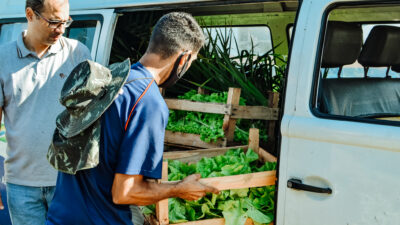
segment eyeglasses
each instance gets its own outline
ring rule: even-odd
[[[67,21],[55,20],[49,20],[42,16],[39,12],[35,11],[34,12],[35,14],[44,20],[48,23],[48,27],[52,29],[54,29],[60,27],[62,25],[66,28],[70,26],[72,23],[73,21],[70,17]]]

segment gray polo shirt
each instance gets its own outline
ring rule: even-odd
[[[47,161],[46,156],[55,127],[56,116],[65,109],[59,102],[60,91],[66,78],[75,66],[86,59],[90,59],[90,53],[86,46],[75,40],[62,37],[56,44],[52,45],[44,56],[40,60],[35,52],[29,51],[24,45],[22,32],[17,41],[0,46],[0,105],[3,110],[4,121],[6,129],[7,147],[7,157],[5,161],[5,182],[21,185],[38,187],[45,186],[54,186],[56,182],[57,172]]]

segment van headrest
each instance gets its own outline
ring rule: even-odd
[[[362,29],[360,24],[354,23],[335,21],[329,21],[328,24],[325,39],[323,53],[322,63],[322,67],[326,68],[339,67],[350,64],[354,63],[359,55],[361,49],[362,43]]]
[[[371,31],[365,43],[364,44],[358,60],[360,64],[366,67],[387,67],[400,64],[400,27],[381,25],[374,27]]]

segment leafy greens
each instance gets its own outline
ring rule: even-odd
[[[267,224],[273,221],[274,200],[275,186],[267,186],[265,187],[236,189],[221,191],[220,195],[212,194],[208,194],[203,198],[196,201],[188,201],[176,198],[169,199],[169,219],[171,223],[178,223],[203,219],[218,218],[225,217],[225,225],[243,225],[247,218],[251,218],[256,225],[263,224]],[[276,163],[267,162],[260,165],[257,154],[250,149],[246,153],[241,149],[231,149],[225,154],[210,158],[203,158],[195,164],[191,164],[183,163],[177,160],[169,160],[168,165],[169,172],[168,177],[169,181],[181,180],[191,174],[200,173],[203,178],[210,177],[216,177],[242,174],[272,170],[276,170]],[[154,214],[154,206],[143,207],[143,214]]]
[[[224,115],[198,112],[184,111],[170,110],[170,115],[166,129],[172,131],[196,134],[200,134],[201,141],[209,142],[215,142],[220,138],[224,138],[223,123]],[[234,140],[241,143],[246,144],[248,139],[248,134],[247,130],[251,127],[261,128],[260,139],[266,141],[267,137],[265,130],[265,123],[259,120],[255,121],[249,120],[246,121],[238,119],[234,135]],[[182,99],[200,102],[225,103],[227,102],[228,92],[212,93],[210,95],[198,94],[195,90],[191,90],[183,95],[178,97],[178,99]],[[246,105],[246,100],[240,97],[239,105]]]

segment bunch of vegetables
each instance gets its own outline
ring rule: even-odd
[[[267,186],[256,188],[247,188],[223,191],[219,194],[210,194],[196,201],[188,201],[176,198],[169,199],[169,219],[171,223],[176,223],[214,218],[220,218],[225,217],[225,225],[240,225],[244,224],[247,218],[251,218],[256,225],[263,224],[267,224],[273,221],[274,198],[275,190],[275,186]],[[216,177],[234,175],[273,170],[276,168],[276,163],[267,162],[261,165],[259,163],[257,154],[250,149],[245,153],[240,149],[231,149],[226,154],[210,158],[204,158],[195,164],[188,164],[175,160],[169,161],[168,166],[169,173],[167,178],[171,181],[181,180],[191,174],[200,173],[203,178],[210,177]],[[148,214],[154,214],[155,209],[154,205],[143,208],[143,213]]]
[[[169,120],[166,129],[170,131],[197,134],[199,134],[201,139],[206,142],[215,142],[220,138],[224,138],[223,121],[224,116],[225,115],[186,111],[180,111],[170,110]],[[243,120],[237,120],[237,125],[235,130],[234,141],[246,144],[248,139],[248,134],[247,130],[252,127],[258,128],[261,130],[260,139],[266,141],[267,138],[265,126],[261,121],[253,121],[247,122]],[[209,95],[199,94],[194,90],[192,90],[177,98],[182,99],[201,102],[223,103],[227,102],[228,92],[213,93]],[[239,105],[245,105],[246,100],[240,97]]]

